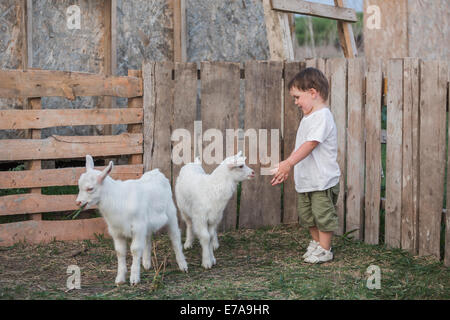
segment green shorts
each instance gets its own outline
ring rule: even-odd
[[[339,194],[339,183],[336,185],[326,190],[302,193],[298,193],[298,205],[297,207],[301,225],[308,228],[316,226],[320,231],[329,232],[337,230],[338,226],[338,219],[335,207]]]

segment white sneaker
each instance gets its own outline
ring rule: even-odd
[[[331,252],[331,248],[328,250],[323,249],[319,244],[316,249],[312,252],[310,256],[305,259],[304,261],[310,263],[321,263],[331,261],[333,258],[333,253]]]
[[[310,256],[318,246],[319,244],[319,242],[314,241],[316,240],[311,240],[309,243],[309,245],[305,254],[302,256],[303,258],[304,259]]]

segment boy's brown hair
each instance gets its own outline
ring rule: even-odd
[[[310,67],[304,69],[298,73],[294,77],[288,84],[288,88],[289,90],[293,87],[303,91],[307,91],[309,89],[314,88],[320,95],[325,102],[328,98],[329,90],[329,86],[328,81],[324,74],[320,70],[315,68]]]

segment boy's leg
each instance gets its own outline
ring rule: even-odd
[[[315,226],[311,227],[309,227],[309,231],[311,236],[314,241],[319,242],[320,242],[320,236],[319,229]]]
[[[319,234],[319,241],[318,241],[321,247],[326,250],[330,250],[331,246],[331,242],[333,234],[333,232],[324,232],[319,230],[318,232]]]

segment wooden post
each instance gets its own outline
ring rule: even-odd
[[[170,4],[173,6],[174,18],[174,36],[173,34],[174,40],[174,62],[184,62],[187,60],[186,45],[186,26],[185,15],[186,9],[185,4],[185,0],[170,0]]]
[[[117,60],[116,45],[116,20],[117,4],[116,0],[105,0],[104,3],[104,71],[104,75],[115,75],[116,71]],[[106,96],[103,99],[104,108],[114,108],[116,101],[114,97]],[[103,135],[112,135],[112,125],[104,125]]]
[[[38,110],[41,109],[41,98],[31,98],[33,99],[28,99],[28,101],[30,105],[30,109],[34,110]],[[41,170],[41,160],[33,160],[28,163],[29,165],[29,170]],[[32,129],[31,132],[31,139],[41,139],[41,130]],[[36,214],[32,214],[31,217],[32,220],[42,220],[42,214],[38,213]],[[41,188],[31,188],[30,193],[35,194],[41,194]]]
[[[294,55],[288,14],[283,12],[278,12],[272,9],[272,5],[270,0],[263,0],[263,5],[266,28],[266,32],[269,45],[270,55],[270,60],[281,61],[286,60],[290,61],[294,60]]]

